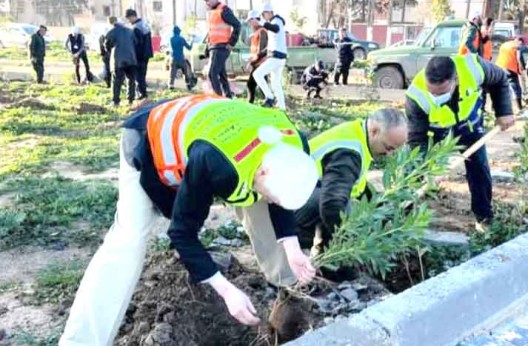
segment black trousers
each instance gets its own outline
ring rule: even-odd
[[[111,86],[111,81],[112,77],[110,67],[110,58],[104,57],[102,59],[104,66],[104,80],[107,87],[108,88],[112,87]]]
[[[37,83],[41,83],[43,82],[44,70],[44,59],[43,57],[41,58],[33,58],[32,60],[32,64],[34,71],[35,69],[37,79]]]
[[[90,70],[89,63],[87,55],[85,51],[83,51],[78,58],[76,58],[73,60],[75,68],[75,72],[77,83],[80,83],[81,79],[80,72],[80,61],[82,61],[85,67],[86,77],[86,79],[90,81],[93,79]]]
[[[350,62],[341,63],[343,62],[339,62],[335,64],[334,73],[334,83],[339,86],[339,82],[341,75],[342,77],[342,84],[347,86],[348,82],[349,71],[351,64]]]
[[[248,102],[250,103],[254,103],[256,95],[258,85],[255,80],[253,76],[253,72],[257,69],[253,68],[249,76],[249,78],[247,82],[248,94]],[[268,76],[265,76],[265,79],[268,83]]]
[[[137,66],[127,66],[125,67],[115,68],[114,80],[113,91],[113,101],[116,105],[120,103],[120,98],[121,88],[125,78],[126,77],[128,81],[128,99],[129,103],[133,102],[135,98],[136,76]]]
[[[146,98],[147,96],[147,87],[146,76],[148,68],[148,60],[144,60],[146,61],[138,61],[136,76],[138,93],[139,94],[139,98]]]
[[[227,59],[229,58],[230,52],[227,48],[223,48],[214,48],[210,50],[210,63],[209,78],[211,85],[213,89],[216,94],[222,96],[231,97],[232,93],[230,89],[229,82],[227,77],[226,64]]]

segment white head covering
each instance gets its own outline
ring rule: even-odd
[[[470,16],[471,17],[467,19],[472,20],[477,17],[481,17],[482,15],[480,11],[476,11]]]
[[[273,12],[273,8],[271,4],[269,3],[267,3],[263,5],[261,13],[262,12]]]
[[[318,174],[315,162],[310,156],[300,149],[285,143],[277,143],[264,155],[261,167],[267,170],[268,174],[264,179],[263,185],[284,209],[295,210],[301,208],[306,202],[312,193],[316,185],[318,178]],[[274,142],[274,134],[270,132],[265,134],[259,131],[259,138],[265,142]]]
[[[260,18],[260,13],[256,10],[250,10],[247,17],[246,22],[247,22],[252,19]]]
[[[71,30],[71,33],[74,35],[76,35],[80,33],[80,30],[78,26],[73,26]]]

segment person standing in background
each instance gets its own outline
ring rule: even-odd
[[[463,33],[458,53],[460,55],[473,54],[477,54],[482,57],[483,51],[483,45],[481,29],[482,25],[482,20],[481,13],[477,11],[472,16],[466,24],[463,29]]]
[[[113,105],[115,107],[120,106],[120,98],[121,88],[126,76],[128,80],[128,97],[129,105],[132,105],[135,98],[135,90],[136,84],[135,80],[137,65],[135,50],[135,36],[132,30],[125,27],[123,23],[119,22],[116,17],[111,17],[109,21],[114,27],[106,34],[106,48],[108,52],[112,52],[114,63]]]
[[[335,65],[334,74],[334,84],[339,86],[339,80],[342,74],[342,84],[347,86],[350,66],[354,59],[354,55],[352,49],[352,40],[347,36],[347,32],[346,28],[341,28],[339,32],[339,37],[333,42],[338,52],[337,57],[337,61]]]
[[[273,107],[277,102],[279,109],[286,109],[284,93],[282,87],[282,76],[284,68],[286,64],[287,54],[285,26],[286,22],[281,16],[274,14],[272,6],[268,3],[263,6],[262,15],[265,20],[263,26],[268,32],[268,44],[267,51],[268,57],[265,62],[260,65],[254,72],[254,78],[260,88],[263,92],[266,98],[263,107]],[[270,75],[272,91],[264,77]]]
[[[106,35],[111,28],[111,27],[106,30],[105,34],[101,35],[99,39],[99,44],[100,54],[103,64],[103,74],[102,78],[105,82],[107,88],[111,88],[111,71],[110,66],[111,52],[106,49]],[[108,19],[110,26],[110,20],[116,17],[109,17]]]
[[[256,68],[265,61],[267,53],[268,36],[265,28],[260,25],[260,16],[259,12],[255,10],[251,10],[248,15],[247,21],[251,27],[253,31],[251,38],[250,53],[250,59],[248,63],[247,70],[251,72],[247,83],[248,93],[248,99],[249,103],[254,103],[257,89],[257,84],[254,78],[253,74]]]
[[[500,48],[498,57],[495,64],[505,70],[508,76],[508,80],[511,90],[513,90],[519,111],[520,113],[523,109],[522,96],[522,89],[520,83],[520,77],[525,73],[525,63],[522,54],[522,50],[524,46],[524,41],[522,37],[517,37],[516,39],[503,43]]]
[[[233,98],[233,94],[230,87],[227,75],[226,66],[226,62],[232,49],[236,44],[240,34],[241,24],[228,6],[216,0],[204,0],[209,10],[207,46],[205,55],[210,57],[210,66],[208,76],[212,88],[217,95]]]
[[[34,71],[35,69],[37,79],[37,83],[41,84],[43,83],[44,69],[44,61],[45,57],[46,45],[44,38],[47,31],[47,27],[41,24],[38,31],[32,35],[29,47],[29,57],[31,61]]]
[[[136,10],[128,9],[125,14],[126,18],[133,27],[133,30],[135,38],[135,44],[134,44],[137,63],[137,74],[136,74],[138,93],[138,99],[142,100],[147,98],[147,86],[146,77],[149,59],[153,57],[153,53],[151,31],[147,24],[142,18],[138,18]]]
[[[93,81],[93,77],[90,71],[89,63],[88,58],[85,47],[85,39],[78,26],[73,26],[71,32],[68,36],[65,45],[66,49],[71,53],[73,62],[75,67],[75,73],[77,84],[81,84],[80,69],[80,61],[82,60],[85,68],[86,74],[86,80]]]
[[[493,29],[494,19],[488,16],[484,21],[481,31],[483,47],[482,48],[482,57],[487,61],[492,61],[493,46],[491,38]],[[488,90],[483,89],[482,94],[482,102],[483,100],[482,109],[483,113],[486,113],[485,106],[486,106]]]

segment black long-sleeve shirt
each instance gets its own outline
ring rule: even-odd
[[[492,100],[493,107],[495,111],[495,117],[499,117],[513,114],[507,75],[503,70],[494,64],[487,61],[479,56],[478,60],[484,71],[484,79],[482,87],[488,91]],[[428,139],[427,133],[429,129],[429,117],[414,100],[406,95],[406,112],[409,122],[409,137],[408,141],[411,146],[420,146],[423,148],[427,145]],[[458,100],[459,91],[457,86],[448,105],[456,115],[458,112]]]
[[[193,279],[198,282],[208,279],[218,271],[216,266],[198,238],[198,234],[208,215],[215,196],[225,199],[230,196],[238,184],[238,176],[235,169],[219,150],[207,142],[197,141],[189,147],[188,160],[183,180],[176,191],[166,186],[161,182],[154,166],[146,134],[136,149],[134,156],[134,163],[137,169],[141,171],[140,183],[155,205],[171,222],[168,232],[172,244],[178,252],[182,261]],[[296,235],[295,221],[293,212],[282,208],[274,204],[269,204],[270,217],[277,239]],[[135,129],[145,134],[146,124],[150,110],[163,101],[140,110],[125,122],[124,127]],[[304,151],[308,151],[307,142]]]
[[[241,25],[239,21],[236,17],[233,12],[230,8],[226,6],[222,11],[221,16],[223,21],[228,25],[232,26],[232,31],[231,36],[229,40],[228,45],[234,47],[238,41],[241,29]],[[220,44],[208,44],[207,49],[223,48],[227,45],[224,43]],[[213,8],[215,9],[221,3],[219,3]]]

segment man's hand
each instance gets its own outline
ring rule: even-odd
[[[312,265],[308,256],[307,256],[302,252],[297,236],[285,238],[282,242],[282,244],[285,250],[289,265],[299,281],[301,285],[307,284],[314,279],[316,272],[315,268]]]
[[[240,290],[230,282],[221,274],[218,273],[213,276],[209,282],[216,291],[224,300],[230,314],[241,323],[247,325],[257,325],[261,320],[258,318],[256,310],[248,297],[244,292]]]
[[[502,131],[504,131],[510,127],[514,125],[515,121],[513,115],[505,115],[507,116],[502,116],[496,119],[496,124],[500,126]]]

